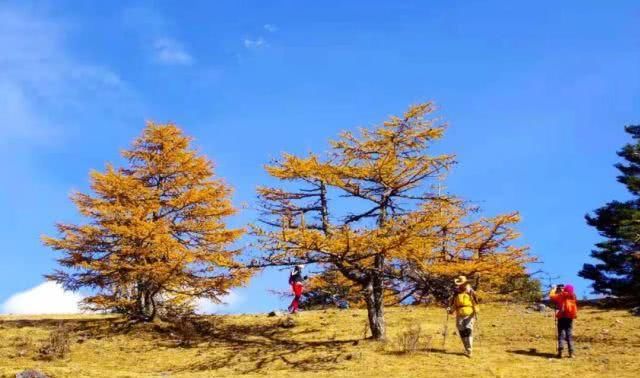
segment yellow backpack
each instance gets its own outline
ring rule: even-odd
[[[471,294],[467,292],[462,292],[464,293],[459,293],[455,295],[454,300],[454,306],[458,315],[466,317],[472,315],[474,312],[474,308],[475,304],[473,298]]]

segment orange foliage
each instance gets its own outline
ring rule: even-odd
[[[455,162],[452,154],[431,155],[427,153],[432,143],[443,136],[445,126],[434,119],[426,119],[435,110],[430,102],[410,107],[402,117],[392,117],[378,127],[360,130],[359,135],[344,131],[338,140],[331,142],[332,150],[325,156],[312,155],[301,157],[288,154],[266,167],[267,173],[283,182],[282,188],[263,187],[258,190],[264,213],[262,221],[265,226],[255,226],[252,231],[258,238],[260,248],[265,252],[261,259],[263,265],[283,265],[301,263],[316,263],[328,265],[358,286],[368,309],[370,325],[374,338],[384,339],[384,303],[388,297],[385,292],[391,286],[400,286],[406,292],[425,290],[419,286],[435,277],[447,277],[459,274],[477,274],[500,277],[507,272],[523,272],[525,262],[530,261],[526,248],[510,246],[510,242],[518,236],[510,227],[520,219],[516,213],[475,220],[470,219],[472,211],[454,196],[440,194],[434,190]]]
[[[61,237],[43,237],[44,244],[63,253],[58,262],[63,268],[47,276],[70,289],[85,287],[95,290],[96,294],[85,299],[85,305],[91,309],[119,311],[133,317],[149,320],[155,316],[158,309],[165,309],[171,306],[189,306],[194,297],[202,297],[217,301],[233,287],[246,283],[250,275],[234,260],[239,251],[229,247],[243,234],[243,230],[226,228],[224,219],[235,212],[229,199],[231,190],[224,182],[213,177],[212,163],[205,156],[199,156],[190,146],[190,141],[177,126],[148,123],[143,133],[123,155],[128,161],[128,167],[117,169],[109,164],[104,172],[91,171],[91,188],[94,194],[74,193],[72,199],[82,215],[90,220],[86,225],[57,224]]]

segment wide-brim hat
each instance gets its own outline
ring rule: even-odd
[[[468,281],[466,277],[461,275],[454,279],[454,284],[458,286],[464,285],[464,284],[468,283]]]

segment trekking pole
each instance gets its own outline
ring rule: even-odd
[[[480,327],[479,318],[477,312],[474,312],[475,322],[475,338],[477,343],[479,344],[481,332],[480,331]]]
[[[550,296],[550,301],[553,305],[553,309],[554,329],[552,335],[553,335],[552,340],[554,340],[554,350],[558,350],[559,343],[558,336],[558,321],[557,317],[558,307],[557,303],[553,301]],[[558,286],[552,286],[551,292],[556,292]]]
[[[553,317],[554,319],[554,327],[552,340],[554,340],[554,349],[557,350],[558,350],[559,341],[558,340],[558,320],[556,314],[557,308],[558,307],[554,305]]]

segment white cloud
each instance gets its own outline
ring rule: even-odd
[[[174,36],[172,32],[173,26],[171,22],[159,12],[153,8],[141,6],[134,6],[123,10],[122,17],[124,25],[136,32],[144,45],[152,47],[148,50],[152,56],[151,60],[159,64],[172,65],[192,65],[195,61],[192,55],[186,49],[183,43]]]
[[[256,48],[260,48],[266,46],[266,42],[265,41],[262,37],[259,37],[256,39],[245,38],[243,42],[245,47],[251,49]]]
[[[278,27],[276,25],[272,24],[265,24],[263,28],[269,32],[273,32],[271,33],[278,31]]]
[[[193,63],[193,58],[184,48],[178,41],[170,38],[159,38],[154,41],[153,47],[156,55],[156,60],[162,63],[172,65],[189,65]]]
[[[13,295],[2,304],[0,308],[2,313],[7,314],[68,314],[81,312],[79,307],[79,303],[84,297],[77,293],[66,291],[58,283],[47,281],[33,288]]]
[[[232,291],[226,296],[221,298],[223,303],[218,304],[214,303],[210,300],[206,299],[200,299],[196,300],[196,312],[200,314],[204,314],[225,313],[231,312],[235,306],[243,302],[244,298],[236,292]]]
[[[64,290],[60,284],[51,281],[47,281],[35,287],[15,294],[9,297],[5,302],[0,305],[0,314],[7,314],[36,315],[41,314],[66,314],[81,313],[80,301],[85,298],[81,294]],[[234,307],[243,302],[246,299],[236,292],[232,291],[227,295],[221,298],[223,303],[215,303],[207,299],[196,299],[196,312],[200,314],[215,314],[228,313],[233,311]]]

